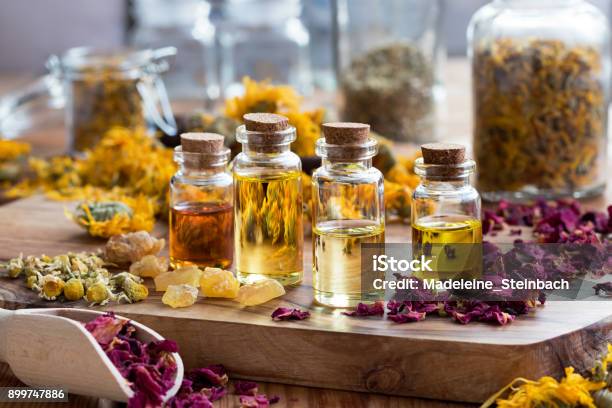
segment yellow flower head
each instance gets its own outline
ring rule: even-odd
[[[268,81],[257,82],[248,77],[244,77],[242,81],[245,90],[243,96],[227,99],[225,103],[225,115],[241,122],[244,114],[252,112],[282,113],[288,111],[298,111],[300,106],[301,98],[292,87],[285,85],[273,85]]]
[[[150,199],[143,195],[133,198],[128,196],[116,197],[110,201],[89,201],[81,203],[74,213],[66,212],[67,217],[71,219],[84,228],[93,236],[103,237],[107,238],[116,235],[144,230],[149,232],[153,229],[155,221],[154,214],[154,206]]]
[[[14,160],[22,156],[29,154],[31,150],[30,144],[23,142],[14,141],[12,140],[0,139],[0,162],[9,161]]]

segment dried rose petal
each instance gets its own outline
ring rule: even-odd
[[[280,399],[277,395],[269,399],[263,394],[259,394],[254,396],[240,396],[240,408],[267,408],[272,404],[277,403]]]
[[[123,377],[130,383],[134,393],[133,397],[128,401],[128,407],[132,408],[161,406],[164,394],[173,386],[177,368],[172,353],[179,351],[176,343],[169,340],[155,341],[147,344],[140,341],[135,337],[136,329],[129,321],[115,318],[111,312],[93,320],[85,325],[86,329],[92,333],[105,352],[109,359],[117,368]]]
[[[104,346],[109,344],[119,333],[128,322],[127,320],[119,319],[115,318],[113,313],[102,315],[91,321],[86,324],[85,327],[93,336],[97,342]]]
[[[391,315],[388,316],[388,319],[393,321],[396,323],[401,323],[416,322],[425,319],[426,314],[425,312],[409,311],[408,312]]]
[[[370,304],[359,303],[355,310],[352,311],[342,312],[344,315],[353,317],[356,316],[360,317],[369,316],[384,315],[384,301],[377,301],[376,303]]]
[[[294,320],[302,320],[307,319],[311,314],[307,311],[302,311],[299,309],[295,309],[280,307],[273,311],[271,316],[273,320],[279,321]]]
[[[247,381],[234,381],[235,394],[238,395],[249,396],[253,396],[257,395],[258,387],[257,382]]]
[[[193,382],[193,387],[195,390],[199,390],[203,388],[210,388],[214,386],[225,386],[229,380],[223,365],[211,365],[206,367],[192,370],[187,374],[187,378]]]
[[[598,296],[608,296],[612,296],[612,281],[610,282],[596,284],[593,288],[595,290],[595,294]]]

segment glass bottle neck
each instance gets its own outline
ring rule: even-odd
[[[258,144],[242,143],[242,152],[251,157],[263,158],[266,157],[268,158],[278,156],[290,152],[290,143],[284,144],[264,145]]]
[[[325,169],[330,170],[342,170],[346,171],[363,170],[370,169],[372,166],[372,160],[371,158],[356,160],[349,161],[345,160],[331,160],[323,157],[322,161],[322,165]]]
[[[227,163],[210,167],[202,168],[193,168],[182,165],[179,170],[179,174],[184,177],[191,178],[206,178],[225,172],[227,167]]]
[[[433,179],[426,177],[421,177],[421,184],[428,189],[438,190],[459,189],[470,186],[471,187],[470,179],[469,176],[464,176],[462,177],[438,179],[440,178]]]

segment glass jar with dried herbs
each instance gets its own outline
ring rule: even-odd
[[[338,36],[336,66],[338,86],[343,97],[343,107],[341,115],[344,120],[369,123],[374,131],[393,140],[416,142],[431,141],[435,136],[435,102],[442,89],[437,71],[443,50],[439,29],[443,1],[437,0],[337,0],[335,4],[336,24]]]
[[[162,79],[160,74],[168,69],[167,58],[175,54],[176,50],[172,47],[138,50],[127,49],[101,50],[84,47],[70,49],[61,56],[51,56],[47,63],[51,76],[62,83],[65,102],[65,118],[69,134],[69,147],[71,152],[81,152],[94,146],[111,127],[141,128],[149,126],[155,126],[165,133],[173,136],[176,132],[176,126]]]
[[[474,107],[474,151],[478,169],[477,184],[484,198],[491,200],[541,197],[552,198],[568,196],[579,197],[595,195],[603,191],[606,179],[606,150],[607,116],[610,82],[610,32],[605,16],[585,0],[496,0],[477,11],[472,19],[468,32],[472,68]]]
[[[181,145],[175,148],[175,160],[181,167],[171,180],[170,191],[169,240],[169,253],[172,266],[176,268],[189,265],[195,265],[201,267],[213,267],[228,268],[233,262],[233,179],[227,168],[227,163],[230,156],[230,149],[224,146],[224,136],[212,133],[183,133],[181,137]]]

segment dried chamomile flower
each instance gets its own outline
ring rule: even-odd
[[[168,259],[164,257],[160,257],[153,255],[146,255],[140,260],[132,264],[129,269],[129,272],[135,275],[142,277],[147,277],[154,278],[160,274],[168,271],[169,265]]]
[[[41,295],[44,299],[51,300],[55,300],[58,296],[62,294],[65,285],[64,281],[56,276],[52,275],[46,275],[42,277],[41,282],[42,291]]]
[[[26,287],[29,289],[34,290],[38,283],[38,277],[37,275],[33,275],[26,278]]]
[[[166,242],[162,239],[157,239],[153,237],[146,231],[140,231],[111,237],[107,243],[104,250],[104,257],[107,262],[118,264],[129,264],[140,260],[147,255],[157,255],[163,248]]]
[[[177,308],[188,307],[192,305],[196,302],[198,295],[198,289],[190,285],[184,284],[178,285],[169,285],[167,289],[162,298],[162,303],[163,303],[173,308]]]
[[[126,301],[127,303],[131,303],[141,301],[148,297],[148,290],[146,286],[142,284],[143,280],[137,276],[126,272],[122,272],[110,278],[110,285],[117,291],[119,291],[117,301]]]
[[[20,276],[24,271],[25,265],[24,267],[24,262],[23,257],[21,254],[18,258],[10,259],[7,265],[8,276],[12,278],[16,278]]]
[[[110,299],[111,293],[109,289],[104,282],[98,281],[92,285],[87,288],[86,295],[86,300],[93,304],[98,304],[103,305],[107,303]]]
[[[67,300],[72,301],[78,300],[84,297],[85,292],[83,284],[81,280],[77,278],[72,278],[66,282],[64,289],[64,296]]]

